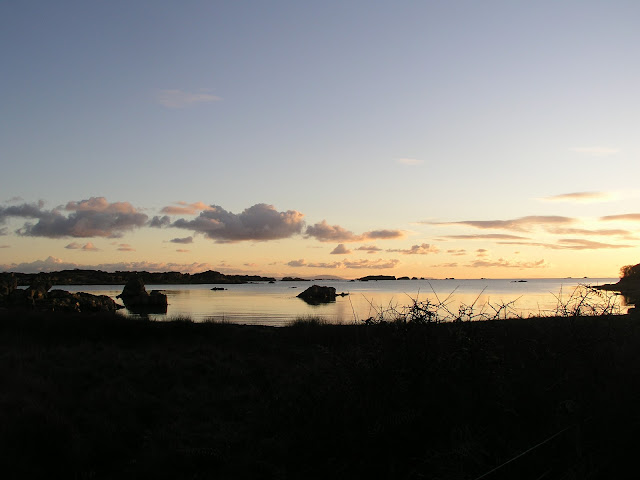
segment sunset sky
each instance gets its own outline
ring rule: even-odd
[[[354,278],[372,274],[441,278],[616,277],[622,265],[640,263],[640,3],[636,1],[322,1],[7,1],[0,2],[0,270],[31,272],[78,268],[197,272],[210,269],[225,273]]]

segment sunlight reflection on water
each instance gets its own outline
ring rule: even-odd
[[[285,282],[232,285],[215,285],[227,289],[223,291],[211,291],[212,285],[147,285],[147,291],[157,289],[167,294],[169,304],[167,314],[150,314],[149,318],[160,321],[180,317],[189,317],[194,321],[214,320],[235,323],[282,326],[300,317],[319,317],[330,323],[357,323],[391,307],[398,309],[412,303],[412,299],[436,301],[446,301],[449,310],[456,313],[460,304],[470,305],[475,302],[475,311],[493,312],[491,307],[513,302],[512,313],[522,316],[551,314],[556,311],[558,300],[566,301],[579,284],[599,285],[606,283],[615,283],[617,279],[604,279],[532,279],[522,283],[510,279],[492,280],[410,280],[355,282],[341,281]],[[348,296],[337,298],[335,302],[317,306],[309,305],[295,295],[314,284],[335,287],[337,292],[348,292]],[[122,286],[95,286],[83,285],[54,287],[74,292],[81,291],[115,297],[122,291]],[[138,317],[123,308],[121,315]]]

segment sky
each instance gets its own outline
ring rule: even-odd
[[[356,278],[375,274],[435,278],[617,277],[621,266],[640,262],[640,39],[640,3],[634,0],[582,1],[322,1],[53,1],[5,0],[0,5],[0,271],[38,272],[74,268],[198,272],[211,269],[230,274]]]

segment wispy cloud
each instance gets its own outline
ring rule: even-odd
[[[183,249],[176,249],[176,252],[183,253],[189,253],[190,251],[191,250]]]
[[[620,149],[611,148],[594,146],[595,147],[583,147],[571,148],[568,150],[575,152],[588,155],[595,156],[605,156],[614,155],[620,153]]]
[[[467,235],[454,235],[444,236],[443,238],[449,239],[460,240],[525,240],[529,237],[525,237],[507,234],[469,234]]]
[[[408,249],[388,249],[385,251],[389,252],[400,253],[406,255],[424,255],[432,253],[437,253],[441,250],[437,246],[426,243],[422,243],[421,245],[414,245]]]
[[[591,203],[608,201],[613,199],[613,195],[606,192],[574,192],[572,193],[561,194],[540,198],[544,201],[557,202],[584,203]]]
[[[532,242],[497,242],[506,245],[520,245],[540,247],[556,250],[588,250],[633,248],[635,245],[618,244],[614,244],[591,241],[586,239],[561,239],[556,243]]]
[[[132,246],[128,244],[122,243],[121,245],[120,243],[117,250],[122,251],[135,251],[135,250]]]
[[[640,221],[640,213],[631,213],[629,214],[613,215],[605,216],[601,217],[600,220],[605,221],[619,221],[617,220],[626,221]]]
[[[304,259],[299,259],[297,260],[293,260],[286,263],[287,266],[294,267],[322,268],[333,269],[344,267],[342,262],[333,262],[329,263],[321,262],[313,262],[309,263]]]
[[[197,202],[189,204],[185,202],[177,202],[176,201],[177,205],[172,205],[162,208],[161,213],[173,215],[192,215],[204,210],[212,210],[214,207],[208,205],[202,202]]]
[[[544,259],[536,261],[525,262],[517,261],[511,261],[500,258],[497,260],[476,260],[466,265],[466,267],[477,268],[508,268],[527,269],[546,268],[549,266]]]
[[[532,228],[538,226],[546,227],[546,226],[571,224],[576,222],[576,219],[562,216],[527,216],[508,220],[471,220],[452,222],[428,222],[437,225],[457,225],[468,226],[481,229],[499,229],[515,231],[528,231]]]
[[[347,260],[329,263],[321,263],[308,262],[304,259],[298,259],[287,262],[286,265],[292,267],[326,268],[336,269],[334,268],[361,269],[388,269],[393,268],[400,263],[397,259],[386,260],[382,259],[373,260],[363,259],[351,261]]]
[[[548,228],[547,231],[552,234],[569,235],[583,235],[606,236],[622,236],[631,235],[631,231],[620,229],[595,229],[597,230],[589,229],[567,228]]]
[[[208,93],[200,92],[196,93],[183,91],[178,89],[168,89],[164,90],[159,90],[156,94],[156,99],[159,104],[167,108],[172,108],[176,109],[183,108],[203,103],[215,102],[222,100],[220,97]]]
[[[424,163],[424,160],[413,158],[396,158],[395,161],[397,163],[408,166],[415,166],[420,165]]]
[[[345,260],[343,263],[346,268],[357,269],[388,269],[393,268],[401,262],[396,259],[386,260],[382,259],[372,260],[363,259],[359,260],[349,261]]]
[[[383,240],[400,238],[404,236],[404,232],[399,230],[392,230],[388,229],[368,231],[360,235],[358,235],[338,225],[329,225],[324,219],[323,221],[307,227],[305,234],[308,237],[312,237],[321,242],[334,242],[345,243],[370,240]]]
[[[462,256],[466,254],[467,253],[465,249],[450,249],[445,252],[447,253],[454,256]]]
[[[8,245],[4,244],[5,245],[0,245],[0,249],[9,248],[12,246]]]

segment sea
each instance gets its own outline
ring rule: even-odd
[[[134,318],[142,317],[157,321],[165,321],[188,318],[195,322],[213,321],[243,324],[278,326],[288,325],[299,319],[317,318],[326,323],[349,324],[392,319],[405,313],[413,306],[432,312],[439,320],[450,321],[458,317],[474,320],[493,318],[526,317],[538,315],[552,315],[566,311],[582,301],[583,312],[592,307],[614,306],[622,314],[628,309],[623,297],[604,291],[595,292],[585,287],[617,282],[618,278],[548,278],[543,279],[452,279],[363,281],[331,280],[262,282],[233,285],[146,285],[147,291],[160,290],[168,296],[168,312],[143,314],[131,312],[125,308],[118,311],[122,315]],[[337,297],[335,302],[312,306],[296,296],[311,285],[330,286],[347,295]],[[73,292],[83,292],[109,296],[120,303],[116,296],[122,292],[122,285],[65,285],[52,287]]]

